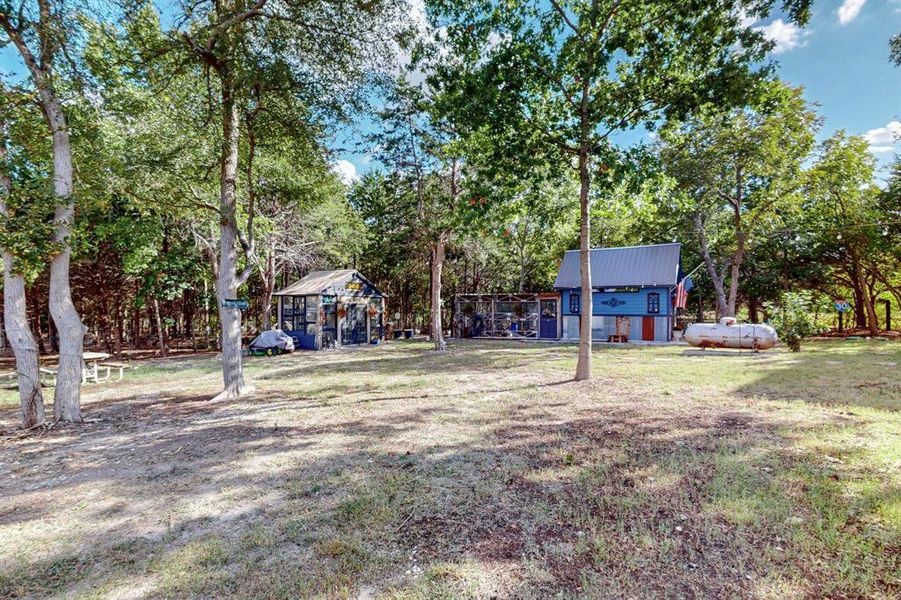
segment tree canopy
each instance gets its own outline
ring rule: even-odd
[[[873,335],[888,326],[880,305],[901,303],[899,228],[901,169],[897,160],[885,182],[864,139],[840,131],[818,144],[817,99],[777,79],[770,54],[774,44],[747,22],[781,9],[786,19],[803,26],[811,10],[807,0],[639,0],[433,0],[426,3],[428,23],[414,23],[405,0],[378,2],[237,0],[179,3],[162,13],[149,1],[102,3],[98,12],[76,2],[0,2],[1,43],[17,51],[25,68],[19,78],[6,73],[0,82],[3,194],[0,243],[5,253],[5,322],[19,364],[37,367],[37,354],[57,351],[66,358],[54,404],[59,418],[81,420],[78,396],[82,343],[119,355],[131,348],[157,351],[219,349],[223,357],[223,398],[246,393],[240,352],[246,337],[273,326],[274,291],[313,270],[346,267],[361,270],[390,297],[386,319],[393,327],[428,332],[441,350],[457,293],[549,291],[564,251],[580,248],[585,312],[592,315],[589,248],[681,241],[684,272],[702,264],[691,306],[679,319],[741,314],[753,321],[770,318],[779,301],[814,307],[817,328],[831,326],[830,299],[845,297],[852,303],[855,328]],[[334,167],[349,143],[367,156],[368,172],[355,181],[342,181]],[[577,379],[590,377],[591,319],[583,319]],[[45,417],[34,383],[22,396],[28,426]],[[654,131],[654,143],[624,143],[624,131]],[[250,301],[244,314],[225,303],[238,298]],[[891,60],[898,62],[897,38],[893,38]]]

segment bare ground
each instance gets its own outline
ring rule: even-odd
[[[901,343],[869,341],[816,343],[800,354],[699,352],[681,346],[597,349],[594,382],[572,383],[575,347],[508,343],[456,343],[448,353],[436,354],[417,342],[247,361],[258,393],[234,402],[210,403],[218,382],[218,364],[212,356],[147,362],[120,383],[85,389],[86,424],[23,437],[9,433],[0,442],[0,597],[234,597],[541,598],[550,597],[897,597],[901,592]],[[11,407],[0,411],[0,429],[11,430],[18,415]]]

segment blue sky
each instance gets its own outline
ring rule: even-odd
[[[819,137],[826,138],[839,128],[866,136],[883,169],[901,149],[901,70],[888,62],[888,41],[893,35],[901,33],[901,0],[832,0],[814,3],[814,12],[810,23],[804,30],[776,28],[778,54],[773,57],[778,61],[780,77],[791,83],[804,86],[806,100],[819,104],[819,113],[826,119]]]
[[[804,86],[807,100],[817,104],[824,123],[820,135],[821,140],[839,129],[866,136],[879,163],[883,177],[894,155],[901,149],[901,69],[888,62],[888,41],[892,35],[901,33],[901,0],[814,0],[812,21],[802,30],[780,18],[773,18],[752,24],[761,28],[777,43],[772,57],[777,63],[780,76],[791,84]],[[355,148],[361,131],[372,126],[370,120],[363,118],[357,127],[349,127],[337,132],[332,141],[338,163],[336,167],[348,180],[373,168],[363,150]],[[5,77],[13,71],[21,76],[25,70],[13,48],[0,48],[0,69]],[[648,139],[645,132],[632,132],[619,137],[624,144]],[[412,0],[411,18],[422,18],[422,0]]]

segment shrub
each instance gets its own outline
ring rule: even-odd
[[[819,332],[811,313],[813,300],[808,292],[784,292],[781,297],[779,302],[767,306],[767,312],[772,315],[771,323],[776,330],[780,338],[792,351],[796,352],[800,350],[800,344],[803,339]]]

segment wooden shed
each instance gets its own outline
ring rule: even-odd
[[[378,288],[355,269],[314,271],[296,282],[274,293],[277,303],[278,327],[293,338],[297,348],[310,349],[319,349],[352,344],[375,343],[384,338],[384,324],[385,296]]]

